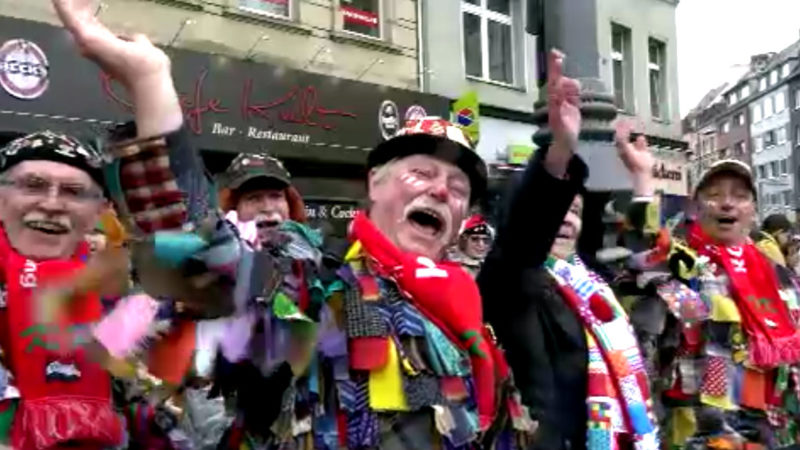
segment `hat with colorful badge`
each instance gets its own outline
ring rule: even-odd
[[[494,230],[482,214],[474,214],[464,221],[460,230],[459,235],[485,235],[490,237],[494,237]]]
[[[290,179],[290,175],[283,165],[281,161],[273,157],[263,154],[239,154],[232,162],[228,168],[221,176],[222,187],[237,190],[246,184],[258,180],[263,181],[264,184],[269,184],[281,188],[287,187],[291,184]]]
[[[35,133],[15,139],[0,149],[0,174],[24,161],[37,160],[42,160],[62,163],[74,167],[87,173],[99,186],[104,187],[103,167],[106,161],[100,152],[90,147],[82,145],[79,141],[69,136],[49,131]]]
[[[416,120],[411,120],[391,138],[381,143],[368,154],[368,167],[373,168],[384,164],[392,160],[418,154],[428,154],[453,164],[460,168],[469,178],[471,186],[471,203],[474,203],[484,195],[487,189],[488,174],[486,165],[479,155],[474,151],[472,143],[462,129],[448,121],[437,117],[426,117]]]

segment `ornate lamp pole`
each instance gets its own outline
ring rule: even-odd
[[[593,190],[617,190],[630,188],[628,177],[617,157],[614,145],[614,132],[611,124],[618,114],[614,96],[601,78],[602,59],[599,54],[597,0],[528,0],[528,16],[527,31],[538,36],[538,74],[541,98],[535,104],[534,119],[539,128],[533,139],[540,148],[549,145],[552,135],[547,123],[546,58],[549,49],[557,48],[566,54],[564,70],[566,75],[579,80],[582,86],[581,98],[582,102],[581,110],[583,117],[578,152],[591,169],[587,187]]]

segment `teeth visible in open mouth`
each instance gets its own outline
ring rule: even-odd
[[[29,221],[24,224],[28,227],[35,230],[41,232],[49,234],[64,234],[69,231],[68,227],[67,227],[62,224],[54,222],[46,221]]]
[[[432,229],[434,233],[438,233],[442,231],[444,224],[444,220],[437,211],[429,208],[419,208],[411,211],[408,215],[408,219],[422,227]]]

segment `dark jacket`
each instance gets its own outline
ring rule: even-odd
[[[545,151],[539,151],[515,187],[509,204],[499,223],[497,239],[477,279],[483,299],[485,319],[491,324],[505,350],[524,404],[530,408],[533,419],[538,421],[539,427],[531,449],[553,450],[585,448],[587,415],[585,403],[587,392],[588,352],[584,330],[576,315],[563,301],[554,282],[544,269],[543,265],[574,196],[582,190],[587,171],[585,164],[576,155],[570,163],[566,180],[557,179],[546,171],[543,164]]]

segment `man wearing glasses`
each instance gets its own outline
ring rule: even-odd
[[[480,270],[482,264],[491,246],[494,233],[493,229],[481,214],[475,214],[464,221],[458,240],[458,246],[452,257],[453,260],[461,264],[461,266],[475,278]]]

